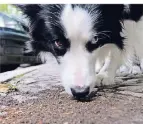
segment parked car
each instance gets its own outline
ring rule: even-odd
[[[10,66],[8,67],[14,68],[21,64],[25,63],[36,64],[41,63],[40,61],[33,52],[28,53],[25,47],[25,43],[30,40],[30,36],[28,34],[28,27],[23,23],[18,20],[3,13],[0,13],[0,63],[1,69],[5,66]]]

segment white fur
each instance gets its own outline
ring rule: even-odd
[[[125,45],[125,49],[122,56],[123,57],[122,60],[123,63],[121,63],[125,65],[121,66],[119,70],[117,70],[117,73],[128,74],[137,74],[142,73],[143,69],[143,49],[142,51],[143,43],[143,16],[139,22],[137,22],[129,20],[124,21],[124,26],[123,24],[124,29],[123,29],[121,34],[122,36],[128,38],[124,40]],[[137,55],[135,56],[139,57],[139,61],[140,67],[134,64],[135,59],[134,55]],[[108,61],[105,61],[105,65],[108,65]],[[101,67],[103,68],[100,67],[101,70],[104,70],[104,66]],[[110,59],[107,55],[107,60]]]
[[[110,55],[106,56],[105,57],[104,63],[105,62],[104,66],[101,67],[101,66],[98,61],[98,63],[100,70],[99,72],[96,76],[96,84],[94,85],[109,85],[114,83],[114,81],[115,73],[120,65],[121,64],[125,64],[125,66],[123,66],[120,68],[120,72],[125,73],[129,73],[136,74],[141,73],[141,70],[143,70],[143,49],[142,51],[143,45],[143,16],[139,22],[132,21],[130,20],[124,21],[124,26],[123,24],[124,29],[122,31],[121,35],[127,38],[124,40],[125,46],[125,50],[122,52],[118,51],[118,47],[117,49],[115,48],[114,50],[113,47],[115,46],[110,46],[110,50],[111,48],[113,52],[109,53],[114,57],[108,56]],[[133,64],[135,53],[139,58],[141,63],[141,69],[137,66]],[[105,52],[103,51],[100,53],[104,53],[108,50],[104,48]],[[101,63],[103,63],[102,60]]]
[[[65,34],[67,38],[68,38],[73,42],[71,43],[76,42],[76,44],[81,41],[82,42],[86,42],[91,38],[92,32],[92,21],[90,15],[83,9],[79,7],[78,6],[73,9],[72,9],[71,5],[66,5],[61,16],[61,23],[62,23],[65,30],[66,30]]]
[[[100,70],[98,74],[96,76],[95,86],[108,85],[112,84],[114,83],[114,79],[116,71],[120,66],[122,62],[123,55],[123,51],[122,53],[121,50],[118,49],[116,45],[112,44],[107,44],[109,45],[105,45],[101,48],[99,53],[100,53],[104,54],[103,53],[107,56],[104,56],[104,61],[105,61],[104,65]],[[101,56],[100,54],[96,57],[100,58]],[[116,56],[121,56],[119,57]]]
[[[126,67],[126,70],[124,66],[124,70],[120,70],[124,72],[123,73],[128,70],[128,73],[132,73],[134,74],[141,73],[141,71],[143,68],[142,64],[143,62],[142,63],[143,57],[143,34],[142,36],[143,32],[143,16],[139,22],[132,21],[130,20],[124,21],[124,29],[126,30],[123,30],[121,35],[125,37],[127,37],[127,39],[125,41],[125,53],[126,53],[124,58],[124,62]],[[133,61],[135,61],[134,55],[135,55],[136,53],[136,55],[139,59],[140,63],[139,64],[141,65],[141,69],[138,67],[134,65]]]
[[[95,69],[94,71],[95,63],[95,59],[96,53],[90,53],[86,50],[85,45],[90,39],[91,41],[93,37],[96,32],[93,32],[92,29],[93,28],[92,24],[92,18],[89,13],[85,10],[77,6],[76,8],[72,9],[71,5],[67,5],[63,11],[62,14],[61,19],[61,23],[62,23],[65,30],[65,34],[68,39],[69,39],[71,44],[70,49],[61,59],[61,65],[62,71],[61,75],[63,84],[65,88],[68,93],[71,93],[71,89],[69,88],[73,88],[77,86],[85,87],[89,86],[91,90],[94,86],[95,78]]]
[[[85,47],[86,42],[87,42],[92,39],[96,32],[93,32],[92,27],[93,29],[93,17],[85,10],[79,7],[78,6],[73,9],[72,9],[71,5],[66,5],[61,15],[61,22],[63,27],[65,31],[65,35],[70,41],[70,50],[66,52],[66,53],[61,59],[61,76],[63,85],[68,93],[71,94],[71,88],[73,88],[77,86],[84,87],[90,87],[90,92],[93,90],[94,86],[107,85],[113,84],[114,82],[114,78],[117,70],[123,62],[125,62],[133,58],[134,52],[135,52],[140,55],[139,56],[142,61],[143,61],[143,55],[142,51],[143,41],[142,43],[143,35],[143,23],[142,19],[141,21],[137,23],[133,21],[124,21],[124,28],[121,34],[121,35],[126,37],[128,38],[124,41],[125,43],[125,50],[121,51],[117,46],[113,44],[109,44],[105,45],[102,47],[95,50],[91,53],[88,52]],[[98,73],[97,75],[95,74]]]

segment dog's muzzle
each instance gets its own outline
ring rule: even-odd
[[[71,88],[72,95],[76,98],[78,99],[82,98],[86,98],[89,94],[90,88],[88,87],[73,87],[75,88]]]

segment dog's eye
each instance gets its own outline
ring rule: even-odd
[[[92,44],[96,44],[96,43],[98,40],[98,36],[94,36],[94,37],[91,42]]]
[[[55,46],[60,49],[64,48],[63,47],[63,45],[61,41],[57,40],[55,40]]]
[[[94,39],[96,41],[98,41],[98,36],[95,36]]]

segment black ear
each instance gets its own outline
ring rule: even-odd
[[[124,19],[130,19],[135,21],[139,21],[141,17],[143,14],[143,4],[131,4],[129,5],[124,5],[124,9],[123,16]]]
[[[27,44],[28,45],[30,46],[30,50],[34,51],[37,55],[40,51],[50,51],[49,48],[49,44],[47,44],[47,43],[51,37],[51,34],[49,32],[47,27],[46,26],[45,22],[46,20],[40,16],[42,14],[40,14],[43,10],[43,6],[40,4],[25,4],[21,5],[21,4],[16,5],[17,4],[13,5],[20,9],[23,13],[25,15],[29,18],[29,32],[31,37],[31,41],[28,41]],[[28,46],[27,50],[29,48]]]
[[[15,4],[13,5],[17,7],[31,20],[32,20],[37,17],[37,15],[41,10],[40,4]]]
[[[39,12],[42,10],[41,5],[37,4],[15,4],[13,5],[20,9],[23,13],[25,15],[26,15],[29,20],[28,19],[29,23],[29,31],[32,39],[31,40],[33,41],[28,41],[26,44],[26,46],[28,46],[27,50],[29,47],[30,45],[30,50],[32,50],[38,52],[42,50],[44,51],[45,49],[43,44],[44,40],[43,37],[44,39],[44,33],[43,31],[45,27],[45,24],[43,19],[39,17]]]

